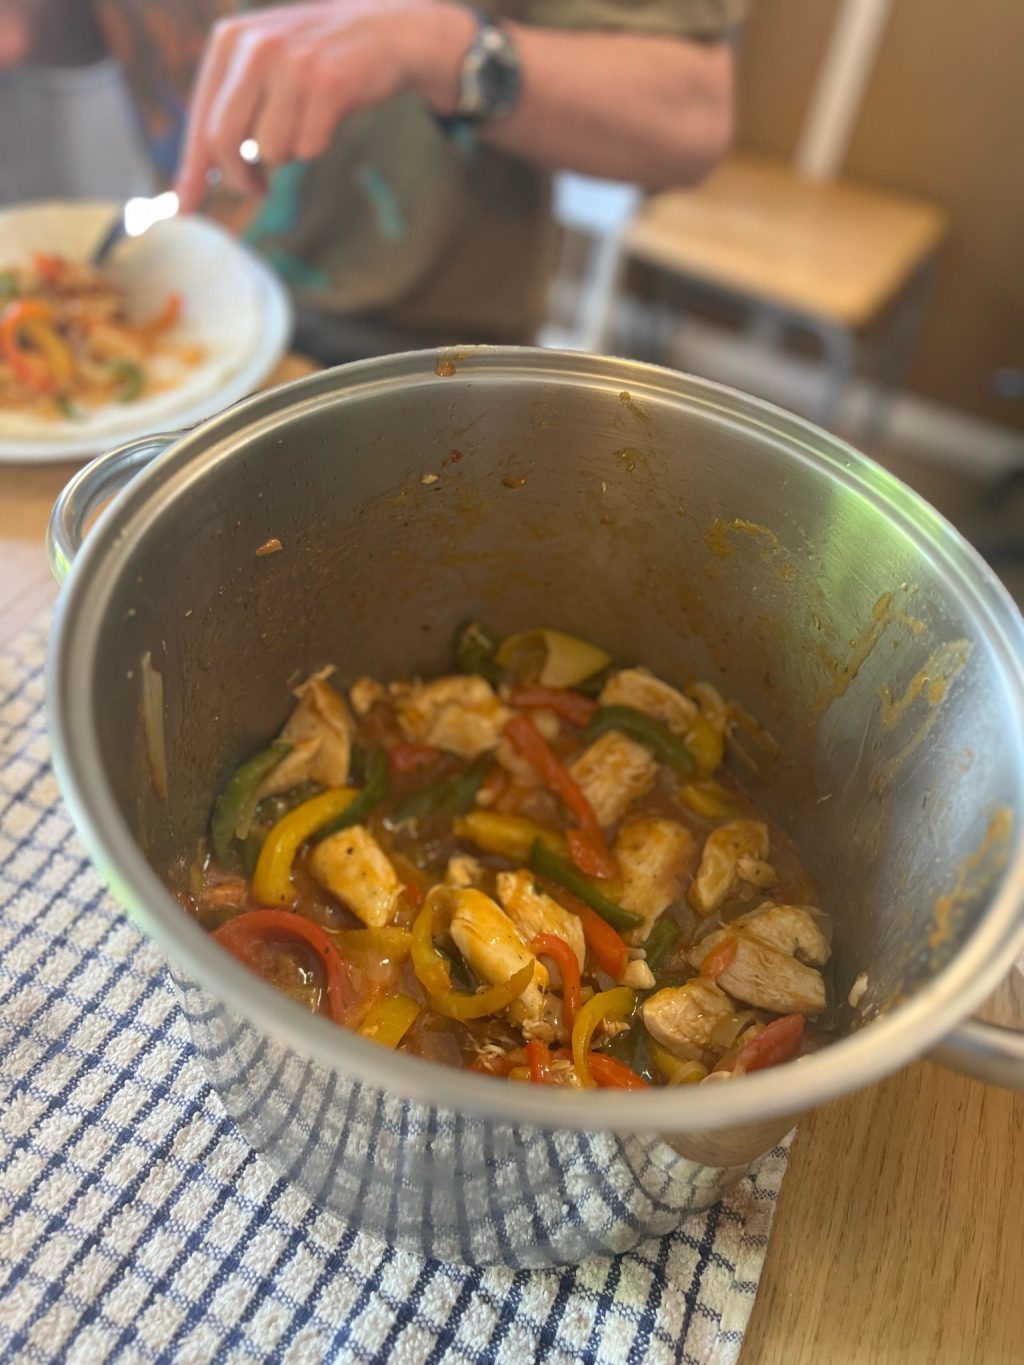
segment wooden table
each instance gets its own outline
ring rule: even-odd
[[[744,1365],[880,1365],[934,1365],[1024,1361],[1024,1097],[987,1088],[922,1062],[863,1092],[827,1106],[801,1122],[784,1183],[762,1281],[743,1354]],[[76,465],[34,467],[0,466],[0,649],[56,595],[41,546],[51,502]],[[282,379],[303,372],[304,362],[291,360],[279,374]]]

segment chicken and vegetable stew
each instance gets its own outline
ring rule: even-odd
[[[499,640],[475,622],[455,642],[460,672],[426,682],[357,680],[344,697],[323,672],[296,689],[297,705],[275,742],[246,761],[223,787],[212,813],[209,844],[195,869],[187,907],[222,947],[291,997],[378,1043],[494,1077],[547,1085],[633,1089],[724,1080],[795,1058],[815,1046],[806,1024],[825,1009],[830,928],[791,844],[751,803],[722,763],[727,739],[745,717],[705,682],[675,688],[641,666],[616,667],[600,648],[557,631],[533,630]]]

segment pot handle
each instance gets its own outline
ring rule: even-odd
[[[930,1055],[930,1059],[978,1080],[1017,1091],[1024,1091],[1024,1034],[1004,1026],[971,1019],[958,1026]]]
[[[76,473],[59,494],[52,510],[46,533],[46,549],[51,571],[59,584],[63,583],[82,544],[87,526],[98,509],[126,486],[131,479],[186,433],[180,432],[150,435],[122,445],[95,458]]]

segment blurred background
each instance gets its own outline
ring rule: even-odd
[[[540,343],[606,351],[665,363],[752,391],[838,431],[918,489],[971,536],[1019,592],[1024,591],[1024,226],[1024,101],[1018,67],[1024,47],[1024,3],[1006,0],[753,0],[738,38],[738,134],[726,162],[696,190],[643,195],[636,187],[557,175],[553,203],[562,239]],[[0,207],[43,198],[120,198],[155,192],[168,168],[143,142],[122,74],[83,5],[79,18],[42,37],[31,58],[0,69]]]

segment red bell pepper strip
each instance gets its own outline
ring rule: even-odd
[[[548,1067],[550,1063],[550,1055],[546,1044],[538,1040],[530,1040],[526,1045],[526,1051],[530,1069],[530,1079],[533,1084],[546,1084]]]
[[[431,767],[442,755],[442,751],[432,746],[414,742],[404,742],[396,745],[387,752],[388,762],[392,772],[398,776],[422,770]]]
[[[59,279],[66,269],[66,263],[61,257],[48,253],[38,251],[33,254],[33,264],[36,271],[42,279],[51,284]]]
[[[791,1014],[775,1019],[738,1051],[729,1068],[719,1063],[714,1070],[729,1069],[739,1072],[749,1072],[777,1065],[791,1059],[798,1051],[803,1041],[804,1029],[804,1017],[798,1014]]]
[[[616,930],[587,905],[558,884],[545,878],[539,878],[546,893],[579,918],[582,924],[585,941],[603,971],[616,980],[624,973],[628,962],[628,950],[625,942]]]
[[[589,1056],[589,1065],[592,1076],[599,1088],[614,1088],[634,1090],[649,1088],[648,1082],[629,1067],[612,1056],[592,1051]]]
[[[180,319],[182,308],[182,300],[180,294],[172,292],[167,298],[159,313],[141,325],[140,330],[146,335],[150,337],[156,336],[172,327]]]
[[[571,854],[575,862],[578,850],[587,863],[586,868],[577,863],[581,870],[591,875],[609,878],[617,874],[617,865],[607,845],[593,809],[586,795],[563,766],[528,716],[516,715],[505,727],[505,733],[522,756],[538,773],[547,785],[574,816],[585,837],[574,850],[571,830],[566,834]]]
[[[598,708],[597,702],[581,693],[568,689],[545,688],[538,685],[513,690],[510,699],[512,705],[526,709],[548,709],[570,724],[582,729],[589,724]]]
[[[211,935],[228,951],[257,974],[262,975],[263,955],[260,950],[271,938],[288,937],[300,940],[315,952],[321,963],[324,973],[328,1013],[337,1023],[345,1023],[352,993],[348,971],[336,947],[324,930],[305,917],[287,910],[261,909],[244,913],[228,921]]]
[[[738,946],[736,937],[728,936],[713,948],[702,961],[699,974],[702,978],[714,981],[728,968],[735,959]]]
[[[554,960],[561,974],[563,990],[563,1022],[567,1031],[571,1033],[581,998],[581,981],[579,963],[575,952],[564,939],[551,933],[543,933],[534,937],[529,946],[531,951],[537,956],[544,955]]]

